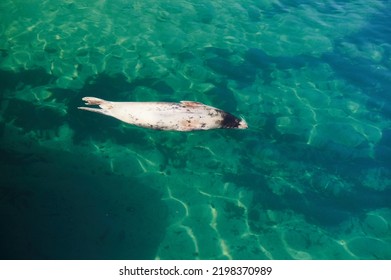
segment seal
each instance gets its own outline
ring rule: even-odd
[[[167,102],[116,102],[108,101],[94,97],[84,97],[82,99],[86,105],[96,105],[100,108],[82,107],[78,107],[78,109],[99,113],[116,118],[126,123],[142,127],[159,130],[187,131],[226,128],[246,129],[248,126],[245,120],[238,118],[231,114],[222,110],[198,102],[190,101],[180,101],[179,103]]]

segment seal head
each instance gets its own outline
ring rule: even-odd
[[[231,128],[246,129],[249,127],[244,119],[240,119],[229,113],[222,111],[222,115],[221,128]]]

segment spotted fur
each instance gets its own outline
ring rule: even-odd
[[[127,123],[142,127],[160,130],[189,131],[196,130],[205,130],[221,128],[230,128],[245,129],[248,127],[246,121],[238,118],[231,114],[218,109],[198,102],[188,101],[181,101],[180,103],[162,102],[113,102],[93,97],[85,97],[82,99],[86,105],[96,105],[100,108],[82,107],[78,107],[79,109],[98,113],[113,117]]]

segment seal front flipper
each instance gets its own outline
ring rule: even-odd
[[[206,106],[202,103],[193,101],[180,101],[180,105],[181,104],[187,107],[191,107]]]

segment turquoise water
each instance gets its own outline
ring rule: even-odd
[[[391,259],[391,55],[391,1],[286,1],[282,0],[150,1],[85,1],[17,1],[5,0],[0,2],[0,259]],[[122,123],[107,117],[77,110],[84,95],[119,101],[166,101],[195,100],[243,116],[249,124],[249,130],[219,130],[184,133],[147,130]]]

